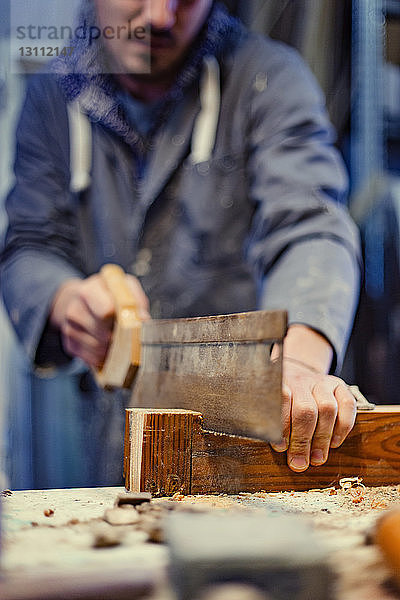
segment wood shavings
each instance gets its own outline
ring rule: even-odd
[[[121,533],[119,529],[117,530],[106,523],[96,522],[91,526],[93,537],[92,548],[108,548],[118,546],[121,544],[122,537]]]
[[[148,541],[155,543],[164,543],[165,541],[164,527],[163,527],[161,515],[151,515],[147,514],[142,516],[140,520],[139,525],[140,530],[144,531],[148,536]]]
[[[372,410],[375,408],[375,404],[372,403],[368,401],[366,397],[362,394],[358,386],[354,385],[349,385],[348,388],[351,392],[356,400],[357,410],[361,410],[365,411]]]
[[[388,505],[386,502],[377,500],[372,500],[371,503],[371,509],[385,509],[389,506]]]
[[[363,493],[362,492],[362,488],[358,487],[352,487],[354,488],[350,488],[350,495],[352,496],[352,500],[353,504],[357,504],[361,503],[364,499]]]
[[[356,477],[349,477],[347,478],[343,478],[339,480],[339,485],[343,491],[346,491],[358,486],[361,486],[364,490],[365,488],[364,484],[362,484],[362,478]]]
[[[176,501],[180,501],[184,500],[185,496],[181,493],[180,492],[176,492],[172,497],[172,500]]]
[[[361,504],[364,500],[364,490],[366,490],[365,486],[362,482],[362,478],[356,477],[351,477],[347,478],[343,478],[339,480],[339,484],[343,492],[349,492],[352,499],[352,503],[355,505]]]
[[[152,498],[151,494],[148,492],[139,492],[137,493],[126,493],[118,495],[115,501],[115,505],[119,507],[131,506],[136,507],[144,503],[150,503]]]
[[[106,509],[103,519],[111,525],[131,525],[136,524],[139,520],[139,515],[135,508],[129,505],[125,506],[127,507],[122,508],[118,507]]]
[[[5,562],[2,572],[14,572],[18,578],[30,570],[36,573],[38,566],[65,569],[65,556],[80,568],[84,564],[77,561],[92,561],[110,567],[110,558],[117,563],[121,558],[128,569],[132,565],[152,564],[154,560],[164,568],[168,550],[155,543],[146,545],[147,536],[143,530],[148,528],[150,539],[154,542],[162,540],[163,516],[172,511],[263,510],[273,515],[298,513],[311,520],[318,536],[328,545],[332,558],[332,566],[338,574],[338,599],[343,600],[395,600],[395,594],[387,595],[380,582],[388,575],[375,543],[367,546],[369,531],[374,531],[376,521],[384,510],[384,505],[390,507],[400,502],[400,489],[398,485],[372,488],[359,487],[364,497],[363,502],[354,505],[352,494],[337,484],[335,493],[327,487],[324,492],[283,492],[250,494],[185,496],[185,500],[177,502],[167,498],[160,498],[140,505],[135,509],[141,518],[146,515],[153,517],[141,529],[140,521],[134,525],[114,527],[101,520],[105,508],[113,507],[115,499],[122,489],[108,489],[54,492],[32,492],[29,496],[24,492],[15,492],[3,502],[5,515],[12,515],[16,525],[10,517],[4,521],[6,551],[1,555]],[[50,506],[57,509],[52,519],[43,517],[43,509]],[[97,524],[105,525],[102,531],[91,526]],[[71,527],[71,519],[79,520],[79,524]],[[37,552],[38,546],[43,542],[43,551]],[[24,523],[20,522],[20,514],[24,514]],[[107,538],[102,539],[103,531]],[[130,512],[130,508],[121,510]]]
[[[326,488],[314,488],[307,491],[310,492],[318,492],[322,493],[329,492],[331,496],[332,495],[331,492],[335,492],[336,494],[336,490],[335,487],[328,487]]]

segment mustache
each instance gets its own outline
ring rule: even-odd
[[[173,35],[171,30],[167,29],[163,29],[157,28],[151,25],[146,28],[147,33],[150,35],[150,39],[158,40],[163,41],[168,41],[173,42],[175,39],[174,35]]]

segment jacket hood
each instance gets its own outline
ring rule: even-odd
[[[141,147],[143,143],[141,135],[128,124],[122,112],[116,95],[117,87],[116,81],[107,69],[106,56],[100,41],[91,42],[86,34],[73,40],[74,50],[71,56],[56,58],[52,64],[52,71],[55,75],[67,101],[79,100],[82,110],[94,120],[99,121],[125,139],[128,144]],[[159,118],[155,120],[150,136],[164,119],[177,101],[182,98],[185,89],[199,79],[205,56],[213,56],[219,58],[237,45],[238,41],[245,33],[243,25],[228,13],[224,7],[217,3],[212,8],[208,17],[173,85],[165,96],[160,106]],[[96,17],[93,0],[82,0],[76,27],[89,27],[96,24]]]

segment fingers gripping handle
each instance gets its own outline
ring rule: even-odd
[[[113,298],[116,308],[116,316],[117,320],[120,319],[128,318],[132,320],[140,321],[140,318],[138,314],[138,306],[132,291],[126,280],[126,275],[124,271],[120,266],[113,264],[106,264],[101,268],[100,273],[102,279]]]
[[[140,362],[141,338],[141,321],[136,300],[127,282],[125,273],[120,266],[112,264],[108,264],[101,267],[100,274],[115,303],[115,320],[112,339],[103,367],[96,371],[96,378],[101,387],[130,387],[132,383]]]

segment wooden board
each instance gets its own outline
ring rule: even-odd
[[[205,428],[217,431],[272,441],[280,439],[281,386],[282,372],[281,359],[273,362],[269,358],[274,343],[281,344],[286,333],[287,316],[285,311],[257,311],[238,314],[187,319],[150,321],[143,324],[142,333],[142,361],[133,393],[131,405],[137,407],[192,409],[203,414]]]
[[[304,490],[334,485],[343,477],[361,477],[366,486],[400,485],[400,406],[381,406],[372,411],[359,412],[355,427],[340,448],[331,450],[326,464],[318,467],[311,467],[303,473],[295,473],[288,468],[286,462],[286,453],[276,453],[267,443],[242,437],[211,432],[204,429],[201,414],[190,411],[156,411],[156,419],[150,410],[142,412],[143,427],[139,430],[136,425],[135,409],[127,409],[127,420],[125,450],[125,474],[126,488],[130,491],[152,491],[153,495],[168,495],[171,481],[175,481],[174,491],[178,488],[185,494],[228,493],[267,491]],[[163,432],[157,423],[168,432],[168,452],[166,456],[162,449],[167,442],[162,440]]]

